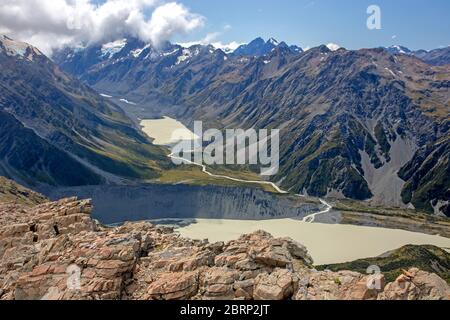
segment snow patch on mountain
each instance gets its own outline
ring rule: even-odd
[[[187,61],[191,58],[200,54],[200,48],[198,47],[190,47],[192,48],[182,50],[182,53],[179,57],[178,55],[177,61],[175,65],[178,65]]]
[[[109,58],[120,52],[125,47],[127,43],[127,39],[122,39],[111,42],[102,45],[101,52],[103,57],[105,57]]]
[[[233,53],[237,48],[243,44],[244,43],[239,43],[235,41],[234,41],[227,44],[224,44],[220,42],[215,42],[211,44],[211,45],[217,49],[219,49],[228,54],[231,53]]]
[[[205,46],[210,45],[214,47],[215,49],[219,49],[228,54],[233,52],[239,47],[244,44],[235,41],[228,43],[228,44],[220,42],[207,43],[202,41],[194,41],[196,42],[176,43],[180,46],[186,49],[188,49],[194,46],[200,45]]]
[[[151,47],[150,43],[149,45],[148,43],[145,47],[138,49],[133,50],[129,53],[135,58],[139,58],[142,53],[143,52],[147,49]]]
[[[342,47],[337,44],[333,43],[329,43],[328,45],[327,43],[327,48],[332,51],[336,51],[340,49]]]
[[[184,62],[193,56],[191,51],[188,49],[183,49],[182,53],[177,59],[176,65],[178,65]]]
[[[274,46],[278,46],[279,44],[279,43],[276,39],[272,38],[271,37],[268,41],[269,44],[273,44]]]
[[[130,105],[135,105],[137,104],[126,99],[122,98],[121,100],[120,98],[120,101]]]
[[[9,56],[15,56],[28,59],[28,60],[32,61],[34,55],[43,55],[37,48],[33,47],[26,43],[18,41],[15,41],[8,37],[0,34],[0,51],[4,51]]]
[[[174,54],[178,52],[179,51],[181,50],[178,48],[175,49],[167,52],[164,52],[160,55],[165,56],[169,56]]]

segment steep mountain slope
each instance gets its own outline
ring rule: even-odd
[[[16,203],[29,206],[34,206],[48,201],[44,196],[26,188],[10,180],[0,176],[0,203]]]
[[[400,172],[400,177],[406,181],[408,181],[402,193],[404,202],[411,202],[418,208],[430,211],[439,212],[443,212],[450,217],[450,138],[447,134],[447,136],[435,143],[424,147],[418,150],[412,161],[405,166]],[[427,201],[432,198],[432,201]]]
[[[340,264],[321,266],[317,268],[320,270],[326,270],[337,271],[345,269],[357,272],[365,273],[368,267],[376,265],[379,266],[385,276],[387,281],[394,281],[398,276],[402,275],[404,271],[413,266],[429,272],[437,274],[450,284],[450,253],[440,248],[432,246],[417,246],[409,245],[387,253],[379,257],[359,260],[352,262]]]
[[[119,181],[123,178],[134,179],[155,177],[160,169],[159,163],[166,165],[167,161],[163,150],[152,145],[143,134],[135,128],[135,124],[127,117],[121,109],[75,79],[62,72],[57,66],[34,47],[2,36],[0,42],[0,115],[2,119],[2,155],[1,162],[2,172],[13,178],[30,183],[36,182],[57,185],[95,184],[108,181]]]
[[[38,182],[53,185],[75,186],[78,185],[96,185],[105,181],[102,178],[84,165],[78,162],[66,152],[59,149],[40,137],[32,130],[27,128],[12,115],[0,110],[0,174],[6,176],[11,177],[28,185],[34,185]]]
[[[401,205],[400,196],[404,184],[397,176],[397,172],[412,158],[416,148],[449,133],[446,123],[449,113],[447,80],[447,70],[434,70],[414,58],[402,57],[395,58],[381,51],[369,50],[354,52],[342,50],[337,53],[328,52],[325,48],[318,48],[283,66],[274,61],[250,73],[253,79],[243,72],[237,73],[242,77],[239,82],[230,84],[231,74],[219,75],[207,89],[200,90],[186,99],[184,105],[195,106],[188,118],[209,120],[220,119],[223,126],[266,127],[284,127],[281,151],[281,173],[274,179],[290,190],[321,196],[341,195],[362,200],[374,197],[376,201],[393,205]],[[250,63],[241,69],[258,67]],[[276,65],[275,69],[268,69],[272,63]],[[246,88],[242,88],[242,83],[250,83]],[[210,98],[214,91],[214,101]]]
[[[195,120],[204,120],[205,127],[264,128],[281,128],[281,171],[272,181],[279,181],[284,189],[316,196],[346,197],[395,206],[413,205],[434,212],[432,207],[449,200],[447,190],[436,192],[442,183],[422,197],[414,190],[420,190],[431,181],[440,181],[439,174],[444,173],[443,181],[450,181],[447,170],[435,170],[427,177],[408,174],[404,167],[418,161],[415,166],[423,166],[415,152],[448,136],[450,107],[449,100],[450,66],[433,67],[410,55],[394,55],[381,48],[350,51],[343,49],[331,51],[324,45],[300,54],[280,45],[263,56],[233,56],[207,46],[197,46],[187,49],[174,46],[159,51],[147,46],[148,54],[135,57],[125,51],[113,58],[90,67],[80,77],[100,91],[109,89],[114,94],[131,98],[147,111],[134,110],[139,115],[150,110],[158,115],[173,115],[188,124]],[[445,156],[437,162],[446,161]]]
[[[450,64],[450,45],[449,47],[437,49],[429,51],[425,51],[423,50],[415,52],[414,55],[419,58],[430,64],[439,66],[440,65],[446,65]]]

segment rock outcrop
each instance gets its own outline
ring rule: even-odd
[[[290,239],[276,239],[267,233],[259,231],[230,242],[210,244],[206,241],[196,241],[182,238],[171,229],[154,226],[148,223],[130,223],[114,228],[108,228],[100,225],[90,217],[92,206],[90,200],[80,201],[73,197],[56,202],[42,204],[32,208],[16,204],[0,204],[0,300],[25,299],[65,300],[70,299],[120,299],[159,300],[182,299],[205,300],[281,300],[285,299],[304,300],[345,299],[450,299],[450,286],[437,275],[414,269],[407,271],[395,281],[386,285],[383,275],[370,276],[348,271],[333,272],[313,270],[313,262],[305,247]]]

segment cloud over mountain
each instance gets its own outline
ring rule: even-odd
[[[115,40],[121,37],[132,36],[151,42],[157,45],[163,41],[168,40],[175,35],[188,33],[204,25],[205,18],[192,12],[182,4],[174,2],[163,3],[158,0],[107,0],[100,3],[93,0],[3,0],[0,9],[0,33],[34,44],[47,53],[64,45],[74,45],[82,43],[96,43]]]

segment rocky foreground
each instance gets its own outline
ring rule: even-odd
[[[393,282],[386,284],[383,275],[366,275],[349,271],[334,272],[313,270],[313,262],[305,247],[290,239],[276,239],[262,231],[243,236],[234,242],[210,244],[206,241],[195,241],[182,238],[170,229],[156,227],[148,223],[131,223],[115,228],[105,228],[89,217],[93,207],[90,201],[82,201],[72,198],[52,203],[46,203],[31,208],[18,204],[0,204],[0,300],[47,299],[51,300],[74,299],[137,299],[141,300],[182,299],[229,299],[282,300],[364,299],[397,300],[450,299],[450,287],[445,281],[435,274],[413,269],[406,271]]]

